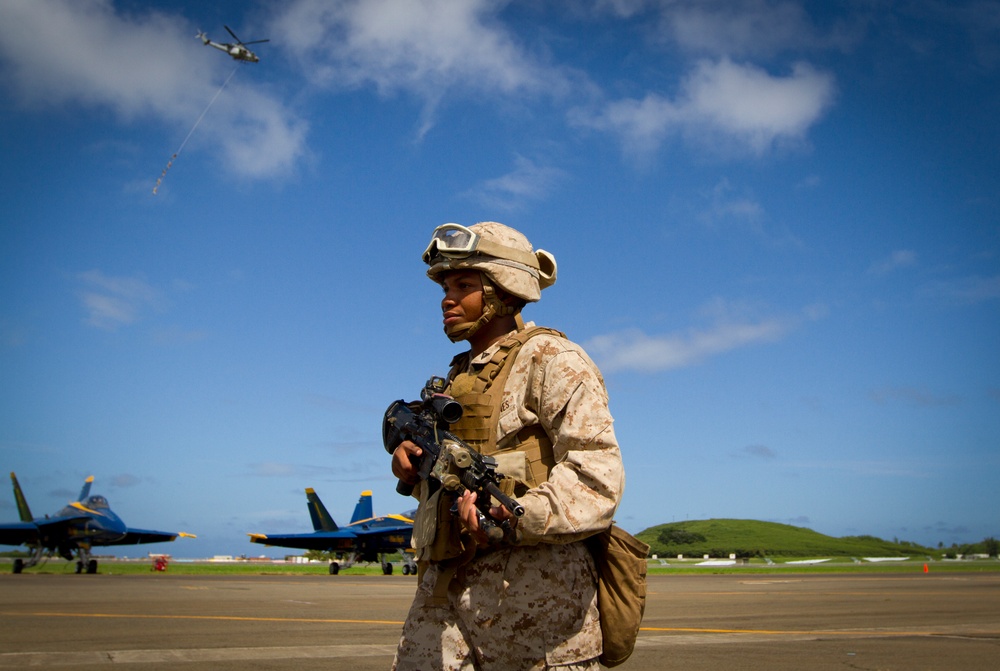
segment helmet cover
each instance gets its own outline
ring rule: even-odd
[[[462,258],[452,258],[440,254],[432,255],[428,262],[430,266],[427,272],[428,277],[439,283],[441,274],[455,270],[479,270],[497,287],[527,302],[539,301],[541,290],[555,283],[557,274],[557,265],[553,255],[542,249],[535,251],[527,238],[517,230],[497,222],[480,222],[468,228],[489,244],[490,255],[474,250]],[[534,263],[524,263],[525,257],[533,257]]]

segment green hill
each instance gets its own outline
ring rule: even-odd
[[[682,554],[687,557],[728,557],[733,554],[740,558],[759,557],[812,558],[825,557],[861,557],[868,556],[889,557],[932,554],[934,550],[907,542],[890,542],[871,536],[830,537],[805,528],[778,523],[732,519],[711,519],[670,523],[649,528],[635,535],[650,546],[650,553],[663,557],[672,557]]]

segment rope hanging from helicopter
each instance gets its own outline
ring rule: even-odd
[[[153,195],[156,195],[163,179],[170,168],[181,152],[208,111],[213,105],[234,75],[239,67],[239,64],[237,64],[200,115],[178,148],[169,159],[166,166],[157,180],[152,190]]]

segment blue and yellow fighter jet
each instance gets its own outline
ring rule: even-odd
[[[392,575],[393,565],[386,561],[386,555],[401,550],[404,556],[403,575],[416,574],[416,565],[413,560],[410,545],[413,528],[413,513],[374,517],[372,503],[372,492],[368,490],[362,492],[349,525],[339,528],[314,490],[306,487],[307,504],[315,532],[310,533],[292,534],[266,534],[249,533],[251,542],[271,546],[308,549],[335,553],[338,560],[331,562],[329,569],[330,575],[337,575],[341,568],[348,568],[358,562],[380,562],[384,575]]]
[[[0,524],[0,545],[27,545],[33,555],[26,561],[18,557],[14,562],[13,572],[18,573],[39,563],[42,557],[60,556],[71,562],[77,556],[76,572],[96,573],[98,561],[91,558],[91,547],[168,542],[179,536],[195,537],[191,534],[129,528],[110,508],[105,496],[89,495],[94,476],[87,477],[77,501],[71,502],[52,516],[34,519],[14,472],[11,478],[21,522]]]

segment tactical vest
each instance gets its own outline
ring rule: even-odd
[[[463,415],[458,422],[450,425],[449,431],[482,454],[492,456],[498,460],[498,471],[506,476],[498,483],[505,494],[516,497],[547,480],[555,461],[551,442],[541,425],[528,426],[497,444],[497,432],[504,387],[512,365],[520,348],[533,336],[545,334],[566,338],[560,331],[542,327],[529,327],[505,337],[490,360],[475,373],[469,373],[469,351],[459,355],[452,360],[445,391],[463,405]],[[419,493],[423,513],[418,513],[413,532],[414,546],[418,552],[418,580],[422,580],[429,561],[440,566],[439,576],[430,599],[432,603],[446,604],[448,586],[457,568],[470,560],[477,549],[475,543],[469,544],[458,520],[450,511],[452,501],[442,489],[429,490],[425,481]]]
[[[552,443],[542,426],[537,424],[526,426],[516,433],[505,437],[498,445],[497,432],[505,384],[518,351],[532,337],[545,334],[565,338],[564,334],[554,329],[532,326],[507,336],[490,359],[477,371],[469,372],[469,352],[458,355],[452,361],[445,392],[462,404],[464,411],[460,420],[450,426],[450,431],[482,454],[492,456],[498,460],[498,471],[507,476],[500,483],[506,494],[516,497],[546,481],[555,463]]]

